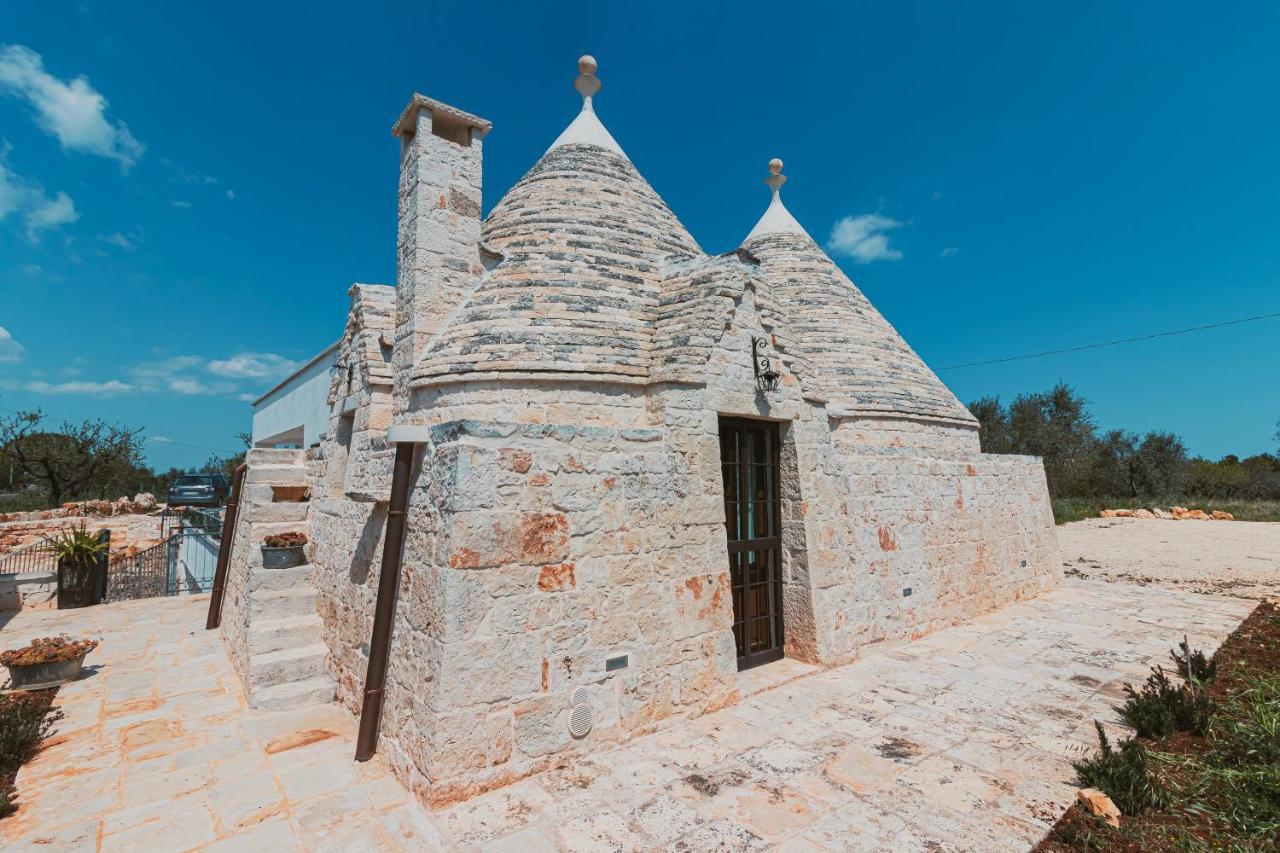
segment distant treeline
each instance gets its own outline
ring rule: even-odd
[[[1129,497],[1139,500],[1184,496],[1211,499],[1250,500],[1280,500],[1280,454],[1263,453],[1242,459],[1230,454],[1216,461],[1191,456],[1175,433],[1155,431],[1139,434],[1121,429],[1099,432],[1088,410],[1088,402],[1066,384],[1060,384],[1046,392],[1020,395],[1006,406],[996,397],[985,397],[969,404],[969,409],[981,423],[981,445],[984,452],[1040,455],[1043,459],[1051,497]]]
[[[217,472],[229,474],[245,458],[244,450],[227,456],[212,453],[202,466],[158,472],[145,462],[143,430],[97,420],[52,424],[39,409],[0,415],[0,512],[44,508],[72,500],[114,498],[149,491],[163,500],[172,480],[186,473]],[[250,442],[249,434],[239,434],[238,439],[246,449]]]

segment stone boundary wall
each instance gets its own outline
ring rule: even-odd
[[[848,512],[826,531],[816,530],[818,541],[809,556],[818,623],[827,627],[818,638],[824,664],[849,660],[861,645],[886,639],[914,638],[1049,590],[1061,583],[1062,569],[1041,459],[1033,457],[975,454],[967,459],[851,455],[839,457],[839,481],[848,497]]]
[[[57,583],[56,571],[42,572],[6,573],[0,575],[0,612],[56,607]]]

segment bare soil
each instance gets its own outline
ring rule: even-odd
[[[1179,588],[1195,592],[1231,595],[1246,598],[1264,598],[1280,594],[1280,523],[1111,518],[1088,519],[1059,526],[1057,530],[1064,567],[1069,575],[1110,582],[1114,581]]]

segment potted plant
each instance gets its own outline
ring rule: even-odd
[[[300,532],[291,532],[267,535],[264,539],[261,550],[263,555],[263,567],[269,569],[279,569],[295,567],[304,564],[306,560],[304,548],[307,542],[307,536]]]
[[[90,533],[83,522],[78,528],[65,528],[46,538],[44,550],[56,556],[58,568],[57,579],[57,608],[64,609],[94,605],[101,601],[101,594],[105,586],[105,567],[103,563],[110,546],[109,535],[104,535],[105,531]]]
[[[98,641],[90,639],[74,640],[65,635],[35,639],[25,647],[0,653],[0,663],[8,668],[13,689],[35,690],[53,687],[72,681],[79,677],[85,656],[98,646]]]

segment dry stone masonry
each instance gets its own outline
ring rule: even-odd
[[[779,522],[778,536],[753,540],[776,555],[780,654],[822,666],[846,662],[877,640],[918,636],[1055,587],[1061,567],[1040,460],[979,453],[976,421],[781,204],[781,162],[771,163],[772,204],[740,248],[706,255],[595,116],[595,62],[584,56],[577,84],[584,108],[551,150],[481,219],[481,147],[489,122],[417,94],[393,127],[401,145],[397,287],[356,284],[331,388],[329,428],[319,446],[295,451],[253,451],[224,620],[239,670],[253,684],[262,625],[305,615],[320,622],[315,636],[300,627],[293,650],[304,658],[320,649],[339,701],[358,713],[364,688],[396,443],[415,446],[379,747],[401,777],[427,803],[453,802],[653,730],[672,717],[701,714],[736,702],[743,641],[733,627],[749,604],[730,570],[733,542],[726,520],[725,420],[776,429],[774,471],[746,491]],[[252,562],[261,533],[287,528],[308,531],[311,564],[291,593],[299,611],[260,610],[262,568]],[[310,500],[284,511],[271,501],[269,485],[309,485]],[[777,386],[761,389],[759,357]]]

